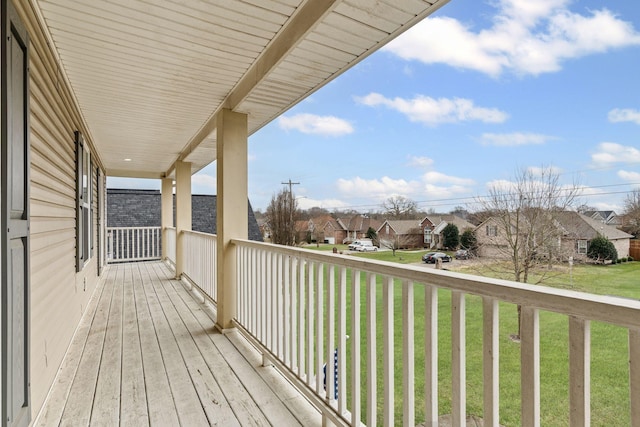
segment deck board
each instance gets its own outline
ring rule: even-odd
[[[318,425],[320,418],[309,414],[310,405],[281,378],[276,378],[274,368],[259,366],[259,354],[236,333],[224,335],[215,330],[212,313],[175,279],[172,272],[162,261],[110,265],[90,307],[80,325],[47,400],[35,424],[41,426],[181,425],[186,426],[229,425],[253,426],[280,425]]]

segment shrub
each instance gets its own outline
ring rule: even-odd
[[[454,224],[449,224],[442,230],[443,242],[443,246],[452,250],[457,248],[460,241],[460,237],[458,227]]]
[[[469,250],[473,252],[477,250],[477,239],[473,230],[467,228],[460,237],[460,243],[463,248]]]
[[[588,250],[587,255],[588,257],[597,261],[604,261],[611,260],[613,264],[617,261],[618,257],[617,251],[613,243],[603,236],[598,236],[590,241]]]

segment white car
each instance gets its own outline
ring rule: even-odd
[[[373,244],[364,244],[356,247],[355,250],[361,252],[377,251],[378,248],[377,247],[372,245]]]

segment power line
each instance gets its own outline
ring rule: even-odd
[[[489,195],[474,195],[476,196],[471,196],[452,198],[446,198],[416,201],[416,205],[427,205],[431,207],[435,207],[450,206],[458,204],[463,204],[476,202],[480,199],[485,199],[491,196]],[[580,187],[580,190],[628,186],[640,186],[640,182],[631,183],[617,184],[607,184],[601,185]],[[326,209],[345,209],[370,208],[379,207],[381,203],[372,203],[370,204],[364,204],[345,206],[323,207]],[[603,192],[592,193],[584,195],[585,196],[592,197],[627,193],[630,191],[605,191]],[[504,196],[516,196],[518,192],[505,192]],[[560,191],[570,191],[566,188],[561,188]]]

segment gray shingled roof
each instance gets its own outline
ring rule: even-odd
[[[107,227],[130,227],[161,226],[161,195],[159,190],[115,189],[107,189]],[[216,215],[217,199],[215,195],[192,195],[192,230],[214,234],[216,234]],[[251,206],[249,201],[248,230],[249,239],[262,242],[262,236]],[[175,217],[175,195],[174,197],[174,219]]]
[[[633,236],[609,225],[604,224],[599,220],[594,219],[588,216],[571,211],[559,212],[556,218],[563,228],[566,235],[573,238],[590,240],[601,234],[610,240],[617,240],[621,239],[632,238]]]

